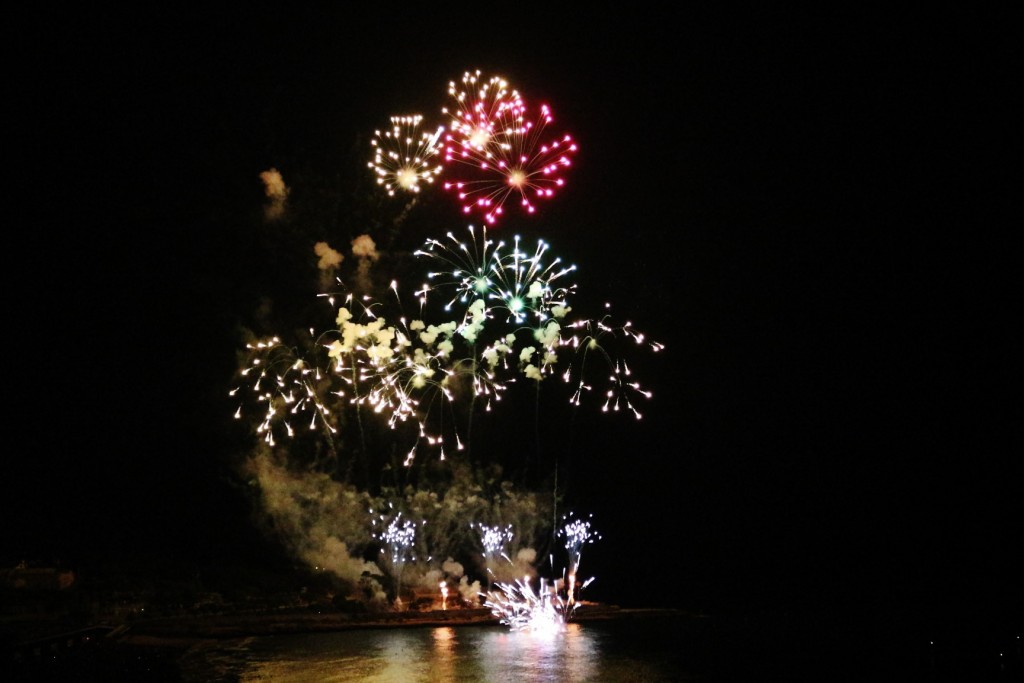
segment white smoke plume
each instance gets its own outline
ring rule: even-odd
[[[317,266],[320,271],[320,286],[321,290],[326,290],[330,288],[335,271],[344,259],[343,254],[331,248],[327,242],[321,241],[314,244],[314,252],[319,258]]]
[[[498,581],[509,583],[519,580],[526,576],[535,577],[537,572],[534,566],[537,556],[536,550],[532,548],[522,548],[507,562],[498,562],[493,564],[493,578]]]
[[[441,569],[436,569],[426,573],[421,584],[424,588],[436,588],[442,580],[446,581],[449,588],[457,591],[462,601],[469,605],[479,605],[481,590],[481,581],[471,581],[464,573],[464,566],[450,557],[442,564]]]
[[[464,601],[471,604],[479,604],[481,592],[481,584],[478,580],[470,583],[467,576],[462,576],[457,587]]]
[[[370,277],[370,267],[381,257],[376,248],[376,244],[369,235],[365,234],[353,239],[351,245],[353,254],[359,260],[355,280],[356,285],[362,292],[369,292],[372,288],[372,283]]]
[[[368,496],[321,473],[298,473],[290,471],[269,452],[257,451],[248,463],[248,471],[257,481],[260,487],[262,508],[275,532],[297,557],[309,565],[329,571],[352,586],[359,583],[365,571],[372,576],[381,576],[383,572],[374,564],[352,555],[353,549],[369,543]]]
[[[259,176],[264,185],[264,190],[268,201],[264,208],[264,214],[267,221],[279,220],[285,213],[287,200],[290,190],[285,183],[280,173],[275,167],[263,172]]]

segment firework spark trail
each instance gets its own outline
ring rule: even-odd
[[[507,525],[503,529],[499,526],[489,526],[482,523],[471,523],[471,527],[476,528],[480,536],[481,545],[483,546],[483,556],[486,558],[493,558],[503,554],[506,544],[511,542],[514,536],[511,525]]]
[[[553,317],[562,318],[569,309],[566,299],[575,289],[575,284],[561,286],[556,281],[577,270],[575,265],[563,266],[559,257],[544,266],[544,258],[550,246],[541,239],[532,255],[521,250],[519,236],[515,237],[511,251],[504,251],[506,244],[504,240],[488,240],[486,226],[480,232],[481,236],[478,241],[474,225],[469,225],[470,241],[461,242],[451,232],[447,233],[447,242],[429,238],[415,255],[438,260],[446,266],[445,270],[428,273],[428,280],[438,280],[436,285],[425,284],[421,290],[421,301],[425,302],[428,292],[450,288],[454,290],[454,295],[445,306],[446,311],[457,301],[464,304],[481,298],[489,304],[488,311],[504,308],[513,322],[522,323],[531,312],[538,323]]]
[[[273,426],[280,423],[289,437],[294,436],[296,431],[291,422],[299,415],[308,413],[310,417],[309,430],[315,430],[319,427],[334,433],[336,429],[331,420],[331,411],[325,403],[321,383],[325,376],[318,368],[309,366],[305,360],[297,356],[294,349],[284,346],[277,336],[245,345],[250,353],[250,362],[239,374],[241,378],[252,382],[249,391],[257,403],[266,404],[265,413],[255,430],[270,447],[276,445]],[[240,404],[235,414],[236,419],[242,418],[242,407]],[[242,387],[236,387],[228,394],[235,397]]]
[[[418,436],[405,461],[409,466],[420,446],[437,449],[445,458],[445,436],[435,424],[456,403],[467,402],[470,413],[480,400],[487,412],[520,377],[537,381],[557,372],[565,383],[576,383],[568,402],[577,407],[591,391],[603,396],[602,411],[630,410],[639,419],[635,400],[651,396],[632,376],[632,370],[620,353],[623,343],[659,351],[662,345],[648,340],[629,323],[615,325],[607,314],[599,319],[573,319],[569,299],[577,287],[566,279],[576,270],[549,256],[549,244],[539,239],[533,252],[523,250],[517,237],[510,245],[489,239],[485,228],[478,233],[470,225],[470,240],[463,242],[450,233],[445,241],[429,239],[415,255],[443,264],[443,270],[427,273],[427,282],[413,293],[419,304],[420,318],[408,320],[404,314],[397,283],[392,282],[393,303],[346,294],[338,305],[334,295],[322,295],[336,311],[336,328],[316,336],[312,353],[302,358],[275,338],[249,345],[250,363],[240,374],[249,391],[240,398],[266,405],[257,432],[272,446],[277,437],[296,434],[292,423],[305,414],[310,428],[337,432],[337,415],[346,404],[381,415],[392,430],[409,421],[418,425]],[[431,298],[437,292],[446,301],[440,322],[428,323]],[[457,424],[447,421],[456,450],[465,448]],[[468,384],[468,402],[460,388]]]
[[[516,90],[509,91],[507,82],[497,76],[480,85],[480,71],[463,75],[463,90],[450,82],[449,94],[456,104],[454,112],[446,108],[441,111],[451,116],[450,132],[444,135],[442,147],[444,164],[456,167],[454,180],[445,182],[443,187],[456,193],[464,213],[479,212],[487,223],[495,224],[504,213],[504,206],[511,196],[518,195],[521,208],[528,215],[537,211],[532,200],[549,198],[564,184],[563,173],[571,165],[578,146],[569,134],[545,138],[547,126],[554,121],[550,106],[540,105],[533,114]]]
[[[512,106],[521,105],[522,101],[517,91],[509,88],[508,81],[498,76],[494,76],[484,82],[479,69],[474,72],[465,72],[461,80],[461,86],[453,81],[449,81],[448,92],[452,107],[442,107],[442,113],[450,117],[449,127],[453,134],[471,148],[484,154],[492,145],[501,144],[501,131],[496,129],[496,122],[502,112]]]
[[[371,143],[374,149],[374,156],[368,164],[377,178],[377,183],[385,188],[389,196],[394,196],[397,189],[413,193],[419,193],[421,181],[430,185],[443,168],[433,160],[439,152],[438,142],[444,129],[442,125],[433,132],[417,132],[423,117],[419,115],[390,117],[391,128],[385,131],[377,130]]]
[[[561,344],[574,349],[576,361],[568,366],[561,378],[567,383],[576,382],[576,387],[569,400],[572,405],[580,405],[583,394],[594,390],[594,385],[589,383],[588,376],[593,373],[588,367],[589,355],[594,354],[601,359],[607,372],[607,387],[603,390],[604,400],[601,412],[618,411],[624,407],[633,413],[636,419],[641,419],[642,415],[630,399],[650,399],[653,394],[632,377],[632,371],[624,359],[609,347],[620,347],[622,342],[631,341],[637,346],[645,347],[656,353],[663,349],[664,345],[659,342],[647,340],[645,335],[636,330],[629,321],[619,325],[612,323],[609,315],[598,319],[578,319],[567,325],[575,333],[561,339]]]
[[[571,512],[563,517],[564,525],[557,531],[556,535],[565,539],[564,545],[569,557],[566,591],[568,606],[576,605],[576,592],[577,576],[580,564],[583,545],[599,540],[602,536],[591,530],[591,521],[574,518]],[[590,579],[581,586],[581,590],[594,579]]]
[[[402,572],[406,563],[416,561],[415,544],[417,528],[426,522],[417,523],[404,518],[401,511],[394,511],[394,506],[389,504],[390,512],[376,513],[373,509],[369,510],[372,526],[381,530],[372,532],[371,536],[382,543],[381,554],[384,566],[388,567],[396,583],[396,604],[401,604],[401,582]]]
[[[543,633],[554,633],[564,629],[569,614],[567,605],[554,588],[541,578],[539,591],[533,591],[529,577],[525,577],[512,583],[497,583],[498,590],[489,592],[483,595],[483,603],[499,621],[515,631],[527,631]]]
[[[565,539],[564,546],[568,554],[570,563],[570,571],[574,573],[578,571],[581,559],[582,547],[601,539],[601,535],[591,530],[590,514],[587,520],[578,519],[570,512],[563,516],[562,520],[564,524],[557,532],[557,537]]]

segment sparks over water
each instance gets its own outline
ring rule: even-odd
[[[600,535],[591,530],[590,521],[577,520],[570,515],[563,516],[563,521],[570,520],[557,531],[559,536],[565,537],[565,547],[569,554],[569,565],[565,578],[552,581],[540,578],[538,589],[534,589],[530,576],[525,576],[512,582],[500,582],[496,584],[498,590],[490,590],[482,595],[484,603],[501,622],[518,631],[526,630],[544,633],[552,633],[562,629],[572,617],[578,605],[577,594],[593,581],[593,576],[578,586],[577,577],[581,556],[581,546],[601,539]]]
[[[311,469],[316,475],[315,496],[301,490],[293,502],[316,513],[349,499],[341,516],[359,531],[311,533],[308,525],[295,525],[296,533],[311,536],[307,555],[332,559],[349,553],[367,596],[372,601],[390,600],[401,610],[403,570],[416,587],[440,596],[440,605],[484,604],[513,629],[550,633],[564,628],[579,603],[579,592],[594,579],[578,584],[582,546],[599,538],[587,520],[563,517],[561,528],[543,530],[563,538],[569,561],[559,577],[551,557],[552,578],[537,578],[535,542],[549,517],[534,493],[514,494],[510,481],[500,481],[490,503],[479,492],[494,483],[490,470],[482,488],[475,458],[485,448],[468,447],[475,410],[489,411],[524,384],[541,420],[540,388],[562,379],[572,408],[589,402],[610,413],[624,408],[640,418],[637,403],[652,396],[632,376],[625,346],[661,350],[628,322],[614,322],[610,313],[580,317],[573,309],[576,266],[564,263],[545,240],[489,239],[487,231],[515,204],[528,216],[561,188],[578,148],[570,134],[548,134],[555,120],[550,106],[526,100],[501,77],[483,78],[478,70],[449,85],[444,124],[421,133],[422,115],[396,116],[373,136],[370,169],[387,194],[412,193],[406,212],[418,203],[415,196],[445,171],[453,178],[443,186],[458,197],[465,214],[477,214],[486,226],[461,238],[450,232],[440,239],[427,239],[414,256],[431,270],[416,274],[418,289],[404,290],[395,279],[385,291],[374,290],[380,271],[369,277],[368,268],[380,257],[371,239],[369,250],[352,248],[358,259],[355,290],[344,287],[340,255],[323,242],[316,245],[323,290],[334,277],[339,289],[319,295],[329,306],[334,325],[299,336],[299,347],[272,336],[249,343],[236,389],[239,420],[253,408],[255,431],[262,439],[255,469],[269,481],[290,476],[289,452],[313,444]],[[453,558],[476,544],[488,576],[486,594]],[[363,426],[376,418],[401,433],[380,449],[380,432]],[[384,588],[373,577],[385,577],[364,555],[379,548],[379,563],[395,582]],[[464,523],[471,513],[492,522],[516,519],[516,533],[511,524]],[[437,456],[432,460],[412,466],[425,450]],[[294,437],[293,445],[275,449],[279,439]],[[460,451],[456,465],[437,463]],[[333,489],[345,479],[344,499]],[[408,256],[404,249],[380,260]],[[406,260],[393,261],[408,273]],[[465,539],[474,528],[479,538]]]

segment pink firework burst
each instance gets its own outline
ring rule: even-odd
[[[533,115],[515,91],[509,91],[504,81],[493,79],[471,93],[451,88],[449,92],[461,103],[459,113],[452,115],[451,129],[443,141],[443,162],[454,168],[448,173],[453,179],[444,183],[444,188],[456,194],[465,213],[480,213],[488,224],[495,224],[503,214],[508,200],[515,195],[522,210],[528,214],[535,213],[535,199],[551,197],[564,183],[563,175],[577,149],[577,145],[570,135],[546,137],[545,130],[553,120],[550,108],[542,104]]]

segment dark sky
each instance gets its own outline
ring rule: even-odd
[[[797,16],[767,12],[752,16],[660,15],[591,8],[584,15],[524,12],[484,21],[468,14],[410,16],[383,6],[362,16],[345,11],[248,15],[135,11],[108,17],[48,16],[23,25],[12,174],[17,213],[9,224],[8,366],[14,370],[5,467],[3,556],[76,559],[116,552],[167,553],[229,562],[256,545],[228,458],[237,446],[225,395],[234,367],[238,325],[248,321],[261,295],[283,302],[311,291],[294,243],[261,227],[261,171],[275,166],[313,207],[303,234],[344,243],[375,218],[339,214],[331,196],[349,198],[364,180],[369,134],[392,114],[438,107],[448,82],[471,68],[504,75],[523,91],[545,99],[581,147],[566,188],[537,219],[514,228],[530,239],[542,237],[579,266],[580,285],[666,344],[664,355],[641,362],[655,395],[641,423],[586,421],[572,490],[593,509],[605,538],[591,553],[604,598],[640,602],[667,588],[676,604],[865,603],[1020,605],[1024,572],[1010,552],[1021,536],[1017,349],[1010,346],[1012,260],[995,209],[1011,194],[1006,160],[995,161],[1010,83],[998,67],[1019,56],[997,17]],[[446,229],[465,229],[454,206]]]

